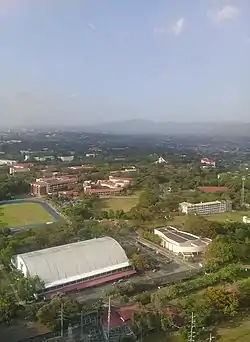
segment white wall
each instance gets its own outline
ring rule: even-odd
[[[165,235],[156,229],[155,228],[154,233],[157,235],[162,238],[162,246],[167,249],[168,249],[174,253],[176,254],[183,253],[200,253],[204,251],[205,247],[204,245],[201,246],[197,246],[191,244],[193,243],[190,241],[186,241],[183,243],[179,243],[166,237]]]

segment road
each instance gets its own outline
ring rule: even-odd
[[[180,258],[176,258],[171,252],[165,254],[155,253],[157,252],[153,249],[143,245],[136,241],[137,237],[131,237],[130,235],[129,239],[124,239],[122,244],[127,244],[133,246],[138,246],[142,252],[153,258],[157,260],[159,264],[159,269],[157,272],[149,271],[142,275],[134,276],[126,280],[132,283],[140,283],[146,289],[151,291],[155,291],[158,287],[174,282],[191,277],[194,274],[198,273],[201,269],[196,265],[191,265]],[[113,287],[112,283],[108,283],[98,287],[86,289],[80,292],[76,293],[68,294],[71,296],[79,300],[80,302],[96,300],[100,298],[105,298],[106,292]]]

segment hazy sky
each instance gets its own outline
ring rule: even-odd
[[[112,120],[142,118],[160,121],[192,121],[233,120],[250,121],[250,0],[48,0],[0,0],[0,124],[37,124],[47,122],[66,124],[86,124]]]

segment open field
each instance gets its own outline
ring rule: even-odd
[[[9,227],[12,228],[25,226],[36,225],[48,222],[55,221],[52,217],[45,209],[41,204],[37,203],[30,203],[26,202],[26,203],[13,204],[1,205],[0,208],[0,220]]]
[[[212,341],[229,342],[243,342],[250,341],[250,316],[246,317],[243,317],[239,319],[235,318],[240,322],[238,323],[228,323],[227,325],[219,327],[216,332],[216,338]],[[150,341],[159,342],[185,342],[180,336],[169,337],[167,333],[154,333],[156,334],[151,334],[143,339],[143,342],[152,342]]]
[[[201,216],[204,217],[206,219],[213,221],[221,222],[230,221],[237,221],[242,222],[242,220],[243,216],[247,216],[250,217],[250,211],[236,211],[234,212],[230,212],[220,213],[211,215]],[[177,216],[172,217],[172,219],[168,221],[168,224],[171,225],[178,227],[182,227],[185,221],[186,217],[185,215],[179,215],[181,216],[175,215]]]
[[[127,212],[131,210],[131,208],[135,206],[138,202],[138,197],[132,196],[115,196],[117,197],[107,198],[103,198],[101,199],[102,205],[102,209],[105,210],[109,210],[111,209],[115,211],[118,210],[124,210],[124,212]]]

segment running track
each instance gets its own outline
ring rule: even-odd
[[[54,222],[65,222],[65,219],[48,203],[38,199],[29,198],[25,199],[20,199],[5,201],[0,201],[0,209],[2,205],[20,204],[25,203],[34,203],[39,204],[49,213],[52,218],[53,223]],[[43,223],[43,224],[30,225],[24,226],[14,227],[10,227],[11,231],[14,233],[21,230],[27,230],[32,228],[36,228],[42,226],[47,223]]]

